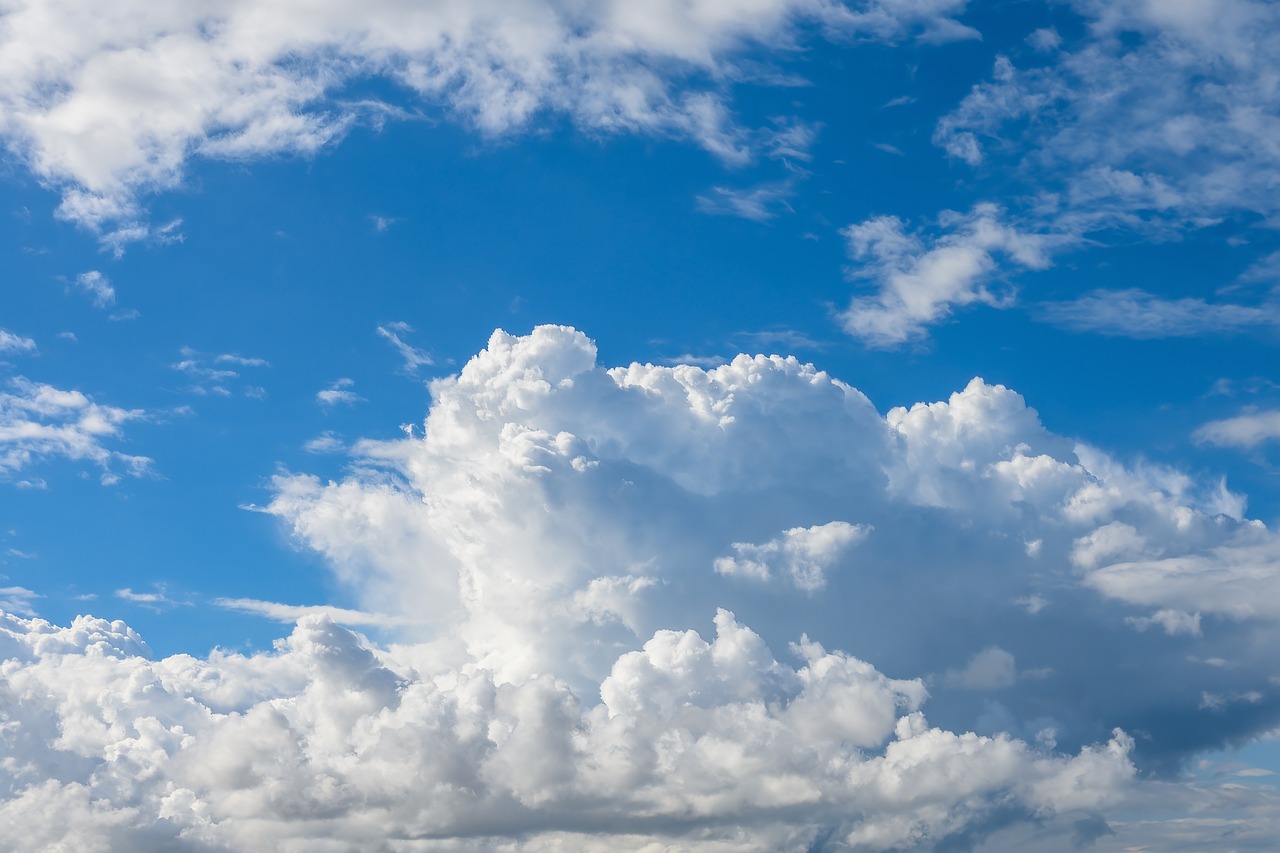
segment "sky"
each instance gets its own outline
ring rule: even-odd
[[[1280,832],[1280,374],[1280,7],[1260,0],[523,0],[186,2],[7,0],[0,9],[0,845],[23,850],[592,851],[1269,851]]]

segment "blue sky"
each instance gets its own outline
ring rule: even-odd
[[[116,4],[109,16],[76,0],[26,0],[0,12],[0,216],[0,508],[0,652],[5,669],[4,825],[48,825],[19,846],[118,849],[442,849],[981,850],[1267,849],[1277,830],[1280,588],[1280,382],[1274,368],[1280,312],[1280,115],[1276,114],[1280,13],[1266,2],[795,0],[634,4],[376,2],[354,17],[339,3]]]

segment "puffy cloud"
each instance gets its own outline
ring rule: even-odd
[[[142,410],[128,410],[99,404],[79,391],[67,391],[45,384],[34,383],[22,377],[15,377],[9,381],[10,391],[0,391],[0,477],[8,478],[44,459],[55,457],[94,462],[102,468],[103,484],[110,484],[119,480],[112,463],[118,463],[132,476],[139,476],[149,469],[151,459],[108,449],[104,441],[122,437],[122,424],[144,417]]]
[[[735,557],[720,557],[715,560],[714,567],[717,572],[727,575],[735,575],[762,580],[769,580],[775,572],[785,573],[797,588],[814,593],[826,585],[825,573],[848,549],[870,533],[870,527],[836,521],[806,528],[797,527],[784,531],[782,536],[762,544],[732,543]]]
[[[846,228],[841,233],[847,238],[850,256],[859,264],[850,270],[851,277],[872,280],[878,292],[854,298],[840,317],[845,331],[872,347],[890,348],[924,336],[929,327],[946,319],[954,308],[978,303],[1001,308],[1011,303],[1011,297],[992,292],[987,285],[998,277],[997,256],[1004,256],[1020,267],[1038,269],[1049,266],[1049,250],[1061,240],[1050,235],[1026,233],[1002,222],[1000,209],[984,203],[967,214],[945,213],[938,222],[945,232],[929,239],[909,232],[896,216],[880,216]]]
[[[218,604],[299,623],[272,653],[154,659],[127,625],[84,617],[65,628],[9,616],[0,635],[7,793],[0,833],[42,816],[40,844],[137,849],[397,849],[618,849],[662,845],[697,850],[908,849],[971,843],[999,829],[1008,849],[1053,850],[1111,827],[1117,845],[1178,834],[1176,827],[1107,823],[1102,809],[1148,793],[1134,765],[1168,768],[1190,753],[1272,731],[1280,720],[1272,663],[1277,539],[1223,486],[1153,465],[1124,465],[1090,446],[1052,434],[1016,392],[977,379],[945,400],[878,412],[858,390],[792,358],[741,355],[721,367],[599,366],[593,341],[567,327],[540,327],[522,338],[501,332],[455,376],[435,380],[423,435],[354,445],[355,466],[340,482],[281,473],[268,509],[328,562],[361,609],[306,608],[248,599]],[[716,569],[718,557],[786,582],[750,584]],[[1229,810],[1218,791],[1186,788],[1187,807]],[[336,620],[380,629],[381,647],[335,624]],[[1253,816],[1239,818],[1244,836],[1270,824]],[[1113,727],[1145,733],[1136,744]]]
[[[315,152],[362,120],[378,121],[406,112],[404,107],[343,96],[347,86],[362,78],[380,77],[490,135],[519,131],[550,111],[598,133],[637,132],[690,139],[727,162],[743,162],[753,151],[794,150],[798,136],[790,125],[751,133],[733,124],[724,90],[739,75],[734,62],[750,46],[786,50],[811,31],[892,40],[917,34],[931,42],[976,35],[951,17],[963,11],[965,0],[859,0],[846,5],[832,0],[746,0],[647,4],[642,12],[629,3],[517,2],[452,0],[426,7],[400,0],[380,0],[355,14],[341,2],[314,3],[301,18],[288,2],[198,3],[163,9],[130,0],[104,16],[83,0],[22,0],[7,5],[0,30],[0,132],[10,148],[39,178],[63,190],[60,216],[102,231],[111,245],[165,234],[143,223],[139,195],[178,184],[189,156],[242,159],[274,154]]]
[[[389,850],[415,842],[455,850],[642,847],[656,842],[693,850],[806,850],[820,837],[866,849],[898,849],[958,834],[994,811],[1011,809],[1044,822],[1088,812],[1123,793],[1132,780],[1131,741],[1122,734],[1072,757],[1045,754],[1007,736],[958,735],[928,725],[918,708],[926,694],[920,682],[889,679],[862,661],[804,642],[795,665],[779,663],[758,636],[721,610],[710,642],[693,631],[659,631],[638,650],[621,655],[598,687],[600,702],[586,703],[551,675],[503,683],[484,670],[424,666],[411,649],[379,650],[321,616],[305,616],[274,652],[247,656],[216,651],[203,660],[181,655],[153,661],[140,637],[123,623],[80,617],[69,627],[0,615],[6,751],[0,839],[17,847],[167,850],[350,848]]]
[[[1259,654],[1273,628],[1274,533],[1244,516],[1244,499],[1223,484],[1147,463],[1124,464],[1088,444],[1053,434],[1018,393],[977,379],[945,400],[892,409],[882,417],[858,390],[792,358],[741,355],[721,366],[598,365],[594,343],[573,329],[541,326],[523,338],[500,332],[458,374],[431,382],[432,401],[423,432],[397,441],[355,442],[352,473],[336,483],[301,474],[280,474],[267,510],[284,520],[301,546],[320,552],[366,611],[412,617],[395,635],[473,661],[512,683],[553,672],[580,696],[592,695],[620,655],[665,629],[696,624],[713,607],[729,607],[774,647],[804,634],[869,655],[882,670],[936,677],[932,711],[951,727],[1033,734],[1049,726],[1072,749],[1099,740],[1114,726],[1155,733],[1138,745],[1138,760],[1167,768],[1192,752],[1280,724],[1270,662]],[[1196,717],[1204,690],[1222,695],[1258,690],[1265,698],[1246,716]],[[1000,693],[1001,709],[987,713],[971,686],[1006,684],[1012,671],[1014,684]],[[1207,668],[1191,660],[1232,660],[1232,668]],[[1189,716],[1169,732],[1172,709]]]

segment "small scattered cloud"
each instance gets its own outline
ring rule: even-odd
[[[1071,331],[1096,333],[1109,336],[1149,339],[1240,333],[1249,329],[1280,327],[1280,302],[1255,306],[1227,303],[1212,303],[1200,298],[1166,299],[1139,289],[1119,290],[1098,290],[1074,300],[1041,304],[1037,310],[1041,320]]]
[[[662,359],[663,363],[670,365],[674,365],[685,364],[699,366],[705,369],[717,367],[729,362],[724,356],[708,355],[710,356],[700,356],[689,353],[680,355]]]
[[[74,281],[75,286],[90,297],[96,307],[105,309],[116,302],[116,293],[108,278],[98,270],[92,270],[77,275]]]
[[[31,590],[21,586],[11,586],[9,587],[0,587],[0,610],[28,617],[36,617],[36,612],[33,605],[33,600],[44,597]]]
[[[106,442],[122,440],[124,424],[147,417],[141,409],[125,409],[99,404],[83,393],[34,382],[22,377],[14,377],[9,382],[9,391],[0,391],[0,479],[9,478],[47,459],[56,458],[93,462],[102,469],[102,483],[107,486],[119,481],[120,469],[132,476],[142,476],[151,470],[150,458],[109,449]],[[25,488],[44,488],[43,478],[21,477],[14,485]]]
[[[758,222],[767,222],[783,212],[794,212],[788,200],[795,195],[794,183],[790,181],[777,181],[743,189],[723,187],[713,187],[709,193],[697,196],[696,205],[699,211],[707,214],[732,216]]]
[[[216,606],[226,609],[260,616],[276,622],[291,624],[307,617],[321,616],[339,624],[355,626],[390,627],[407,624],[413,621],[405,617],[348,609],[327,605],[293,605],[247,598],[217,598],[212,601]]]
[[[821,590],[826,584],[826,573],[842,559],[850,548],[865,539],[872,530],[868,525],[856,525],[841,521],[805,528],[799,527],[786,530],[780,537],[761,544],[735,542],[731,545],[734,555],[719,557],[714,562],[714,569],[719,574],[761,581],[768,581],[776,574],[785,575],[800,590],[811,593]]]
[[[306,452],[316,454],[327,454],[343,452],[346,448],[345,443],[339,435],[332,431],[326,431],[306,442],[302,447]]]
[[[407,343],[401,336],[415,331],[412,326],[402,321],[398,321],[377,326],[376,333],[388,342],[403,359],[403,371],[409,374],[416,374],[419,368],[433,365],[434,361],[428,353]]]
[[[367,217],[373,225],[374,229],[379,233],[384,233],[389,230],[392,225],[400,220],[397,218],[371,214]]]
[[[153,592],[139,592],[127,587],[115,590],[114,595],[118,599],[139,605],[151,610],[162,611],[179,606],[190,606],[190,602],[175,600],[168,595],[167,590],[163,585],[158,585]]]
[[[851,279],[871,281],[875,293],[855,297],[839,316],[844,330],[872,348],[890,349],[924,337],[930,327],[948,318],[955,308],[975,304],[1004,308],[1013,304],[1012,287],[1001,295],[990,286],[1000,279],[996,255],[1004,256],[1013,266],[1035,270],[1049,267],[1051,250],[1069,241],[1064,236],[1025,232],[1002,221],[1002,211],[994,205],[980,204],[967,214],[948,212],[938,219],[941,233],[932,237],[908,231],[905,224],[895,216],[879,216],[841,230],[854,264],[848,270]]]
[[[1280,410],[1271,410],[1251,411],[1229,418],[1212,421],[1198,428],[1193,434],[1193,438],[1197,443],[1251,450],[1263,444],[1280,440]]]
[[[1171,636],[1185,634],[1196,637],[1201,636],[1201,614],[1171,609],[1163,609],[1147,617],[1126,617],[1126,623],[1140,631],[1146,631],[1149,627],[1157,626],[1163,629],[1165,633]]]
[[[317,392],[316,399],[320,404],[326,407],[332,407],[340,405],[353,405],[365,400],[352,390],[355,384],[354,380],[346,377],[337,379],[329,388]]]
[[[264,359],[231,353],[210,355],[185,346],[180,349],[181,359],[170,367],[186,377],[193,383],[186,389],[188,393],[204,396],[230,397],[236,395],[231,386],[242,379],[242,369],[253,369],[270,368],[270,363]],[[265,399],[267,390],[257,385],[241,386],[237,389],[242,395],[254,399]]]
[[[1034,30],[1026,39],[1026,43],[1035,50],[1044,53],[1048,53],[1058,50],[1062,44],[1062,38],[1056,29],[1051,27]]]
[[[891,108],[913,104],[917,102],[917,98],[907,95],[903,95],[892,99],[883,104],[881,108]]]
[[[893,145],[886,143],[871,143],[872,147],[889,154],[901,157],[906,155],[901,149]]]
[[[12,333],[0,327],[0,353],[28,354],[35,353],[37,349],[36,342],[32,339]]]
[[[830,345],[797,330],[784,328],[736,333],[735,337],[748,342],[751,347],[775,350],[779,348],[790,354],[797,351],[805,351],[826,350]]]
[[[1047,607],[1050,602],[1043,596],[1036,594],[1015,599],[1014,603],[1026,610],[1029,615],[1036,615]]]
[[[1010,687],[1017,682],[1017,672],[1014,655],[996,646],[992,646],[977,653],[972,657],[964,668],[957,670],[948,670],[944,678],[949,685],[969,690],[994,690]]]

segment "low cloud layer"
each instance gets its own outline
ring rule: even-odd
[[[483,668],[450,669],[431,664],[416,647],[379,652],[322,616],[305,616],[276,652],[248,657],[218,652],[203,661],[181,655],[153,662],[140,638],[124,624],[83,617],[67,628],[5,616],[2,627],[6,755],[0,838],[13,849],[142,850],[295,849],[551,849],[617,850],[665,840],[690,850],[808,850],[818,837],[864,849],[890,849],[948,837],[1002,810],[1042,820],[1094,810],[1118,794],[1133,775],[1124,734],[1074,757],[1051,756],[1006,736],[958,735],[929,726],[918,709],[927,694],[921,682],[890,680],[864,662],[804,641],[791,651],[792,664],[778,663],[758,636],[719,610],[710,642],[694,631],[662,631],[617,660],[589,703],[550,674],[505,682]]]

